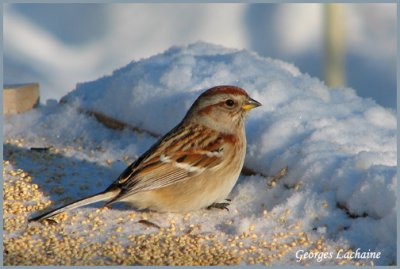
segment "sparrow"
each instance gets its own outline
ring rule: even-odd
[[[207,208],[225,208],[229,203],[224,202],[236,183],[243,166],[246,152],[245,120],[249,111],[261,105],[260,103],[253,99],[240,87],[225,85],[209,88],[199,96],[190,108],[181,122],[161,138],[133,163],[129,165],[111,185],[102,192],[83,198],[30,219],[29,222],[47,219],[66,211],[101,201],[105,202],[104,207],[120,201],[129,203],[135,208],[140,210],[145,209],[161,212],[177,212],[182,213]]]

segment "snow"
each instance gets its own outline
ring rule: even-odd
[[[130,3],[106,5],[102,4],[35,4],[17,3],[4,5],[4,79],[7,84],[34,82],[40,82],[42,102],[52,98],[58,100],[75,86],[77,81],[93,80],[125,64],[131,59],[136,60],[159,53],[173,45],[186,45],[200,40],[229,47],[248,49],[255,51],[261,55],[276,58],[295,63],[304,72],[323,79],[324,62],[323,47],[324,11],[323,4],[308,3],[271,4],[212,3],[190,4],[185,3],[163,4],[150,4]],[[346,40],[346,83],[357,90],[358,95],[372,98],[380,104],[387,107],[396,108],[396,66],[397,36],[396,25],[397,15],[395,3],[354,3],[344,5],[344,16],[343,20]],[[30,46],[25,46],[27,39]]]
[[[70,197],[77,198],[100,191],[113,181],[125,167],[124,156],[133,161],[157,140],[145,133],[136,133],[129,130],[117,131],[108,129],[84,113],[78,112],[77,108],[98,112],[133,126],[161,135],[176,125],[199,94],[206,89],[217,85],[230,84],[239,86],[264,105],[250,112],[246,126],[248,144],[245,166],[264,175],[274,175],[287,165],[289,171],[272,188],[267,186],[267,179],[260,175],[242,176],[231,194],[230,212],[214,211],[205,215],[203,211],[193,212],[191,222],[202,225],[202,232],[222,231],[228,234],[240,234],[254,224],[254,230],[268,240],[272,238],[272,231],[283,231],[289,226],[300,222],[303,229],[316,238],[323,234],[328,242],[328,250],[334,251],[336,247],[349,248],[382,252],[381,258],[373,262],[378,265],[385,265],[396,262],[396,253],[397,125],[394,111],[377,105],[373,100],[360,98],[352,88],[330,89],[322,82],[306,74],[291,64],[273,59],[261,57],[251,51],[231,49],[202,42],[198,42],[187,46],[171,48],[164,52],[139,61],[134,61],[106,76],[94,81],[79,83],[75,89],[62,98],[64,105],[51,103],[26,113],[5,118],[4,129],[5,140],[13,138],[24,138],[27,147],[54,145],[61,147],[72,146],[78,141],[83,146],[65,151],[64,156],[76,161],[91,162],[66,174],[61,183]],[[112,210],[107,212],[111,228],[115,219],[125,215],[126,211]],[[80,179],[83,173],[89,189],[76,191],[77,185],[73,182]],[[294,253],[281,259],[275,264],[297,264]],[[266,219],[261,217],[265,210],[275,216],[284,216],[284,225],[276,218]],[[152,220],[159,225],[165,223],[164,215],[155,213]],[[143,228],[134,226],[122,233],[146,233]],[[176,219],[178,223],[182,222],[180,214],[168,214]],[[103,180],[95,179],[96,184],[91,184],[92,173]],[[335,264],[335,259],[325,259],[325,264]],[[91,207],[85,207],[82,213],[93,211]],[[233,225],[224,225],[226,220],[233,220]],[[109,167],[103,165],[108,160],[112,160]],[[43,178],[38,183],[40,187],[45,183]],[[75,226],[68,229],[80,230]],[[313,264],[321,263],[308,260]]]

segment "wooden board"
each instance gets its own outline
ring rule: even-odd
[[[5,85],[3,89],[3,111],[4,115],[20,113],[27,111],[35,107],[39,104],[39,83],[28,83],[30,84],[6,85]]]

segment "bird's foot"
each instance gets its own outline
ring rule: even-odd
[[[231,205],[229,204],[231,203],[214,203],[207,207],[208,210],[213,209],[211,208],[225,209],[229,212],[229,208],[227,206]]]

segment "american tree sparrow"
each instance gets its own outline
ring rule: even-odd
[[[229,203],[221,203],[228,196],[235,184],[243,166],[246,149],[246,139],[244,125],[245,117],[250,110],[262,104],[250,98],[243,89],[233,86],[218,86],[210,89],[201,94],[191,107],[182,121],[153,145],[150,149],[123,171],[121,175],[103,192],[84,198],[31,219],[28,221],[36,221],[46,219],[69,210],[99,201],[106,201],[105,206],[120,201],[128,202],[138,209],[148,209],[163,212],[186,212],[207,207],[215,207],[224,208]]]

